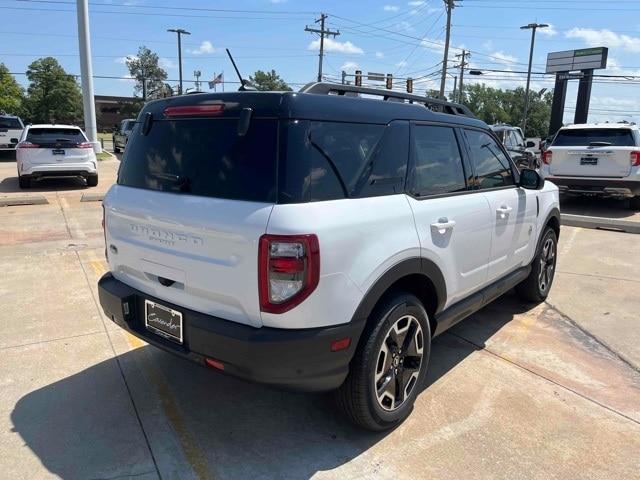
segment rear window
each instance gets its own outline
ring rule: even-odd
[[[559,131],[552,145],[553,146],[589,146],[593,144],[605,146],[634,146],[635,144],[631,129],[566,129]]]
[[[123,131],[131,131],[135,125],[135,120],[128,120],[123,122],[123,126],[122,127]]]
[[[11,117],[0,117],[0,128],[7,129],[22,129],[24,128],[19,118]]]
[[[77,144],[86,142],[86,138],[80,129],[74,128],[29,128],[26,138],[26,141],[40,145],[53,145],[63,143],[68,143]]]
[[[136,188],[219,198],[263,202],[275,202],[275,185],[278,125],[276,120],[254,118],[246,135],[242,137],[237,136],[237,119],[192,119],[156,120],[146,137],[135,128],[129,141],[119,174],[118,184]]]

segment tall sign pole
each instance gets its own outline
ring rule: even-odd
[[[93,79],[89,23],[88,0],[77,0],[77,10],[78,32],[81,75],[81,84],[83,100],[83,108],[85,131],[96,152],[101,152],[101,147],[97,139],[97,128],[95,108]]]
[[[532,64],[535,41],[536,30],[539,28],[546,28],[550,26],[547,24],[529,23],[531,24],[519,27],[524,30],[528,29],[532,29],[530,49],[527,78],[525,91],[524,106],[524,110],[522,124],[522,129],[526,137],[526,131],[528,112],[529,97],[530,81],[532,68]]]

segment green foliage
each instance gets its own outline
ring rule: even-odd
[[[136,57],[127,57],[126,64],[132,77],[136,80],[135,94],[140,94],[145,102],[149,98],[162,97],[166,87],[164,82],[167,78],[167,72],[159,66],[159,56],[148,48],[144,46],[140,46]]]
[[[249,78],[250,83],[258,90],[265,91],[290,91],[292,90],[284,80],[273,69],[269,72],[264,72],[260,70],[256,71],[254,75]]]
[[[28,96],[25,103],[26,111],[26,117],[33,123],[67,123],[76,124],[81,122],[83,116],[82,109],[82,97],[80,89],[73,76],[67,74],[55,58],[48,57],[37,60],[30,64],[26,73],[30,84],[27,90]]]
[[[503,90],[490,87],[483,84],[474,84],[465,87],[465,103],[477,117],[489,124],[504,123],[516,126],[521,126],[523,117],[525,89],[521,87],[511,90]],[[548,131],[553,94],[550,90],[545,93],[529,90],[529,107],[526,137],[545,137]]]
[[[4,111],[8,114],[22,116],[24,115],[24,91],[23,89],[9,72],[8,68],[4,64],[0,63],[0,111]]]

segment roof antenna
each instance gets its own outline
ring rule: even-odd
[[[241,85],[237,91],[256,91],[256,88],[251,85],[247,80],[243,79],[242,75],[238,69],[234,60],[228,48],[225,48],[226,52],[228,55],[233,66],[240,81]]]

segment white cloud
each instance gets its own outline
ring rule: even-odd
[[[125,74],[123,77],[118,79],[119,82],[124,82],[130,84],[131,81],[135,79],[134,78],[133,76],[129,74]]]
[[[325,51],[330,52],[336,52],[346,54],[362,54],[364,53],[363,49],[355,45],[351,41],[342,42],[329,38],[325,38],[324,43],[324,47]],[[316,39],[309,44],[308,50],[319,50],[320,40]]]
[[[115,63],[126,65],[127,60],[131,59],[135,59],[138,57],[135,55],[131,54],[123,57],[119,57],[114,60]]]
[[[213,45],[210,41],[206,40],[200,44],[200,46],[196,49],[189,50],[190,53],[196,55],[211,54],[215,52],[215,49]]]
[[[415,1],[409,1],[407,5],[415,7],[423,5],[426,2],[421,0],[417,0]]]
[[[175,69],[177,68],[177,64],[172,60],[167,58],[161,57],[160,56],[158,63],[159,66],[165,69]]]
[[[611,48],[620,48],[626,51],[636,53],[640,53],[640,37],[634,37],[627,35],[616,33],[606,29],[599,30],[576,27],[564,33],[567,38],[580,39],[588,46],[598,46],[605,45]]]
[[[403,68],[407,66],[407,62],[403,60],[401,61],[396,63],[395,66],[399,68]]]
[[[268,0],[271,2],[269,3],[276,4],[282,4],[287,2],[287,0]]]
[[[340,68],[345,71],[354,70],[358,69],[359,65],[357,63],[350,61],[348,61],[344,63]]]
[[[505,65],[510,65],[516,63],[517,63],[518,58],[514,56],[505,53],[501,51],[496,51],[491,54],[492,59],[499,63],[501,63]]]
[[[543,35],[551,37],[555,36],[558,33],[553,24],[548,24],[549,26],[545,28],[541,28],[537,30],[537,32]]]
[[[482,44],[482,47],[487,50],[491,50],[494,48],[494,44],[492,40],[488,40]]]
[[[381,59],[384,58],[384,53],[379,51],[378,51],[375,52],[375,56],[377,59]]]
[[[413,27],[412,26],[409,22],[405,21],[402,21],[397,24],[397,26],[398,28],[405,31],[409,32],[413,31]]]
[[[383,8],[384,11],[395,12],[399,10],[399,7],[395,5],[385,5]]]

